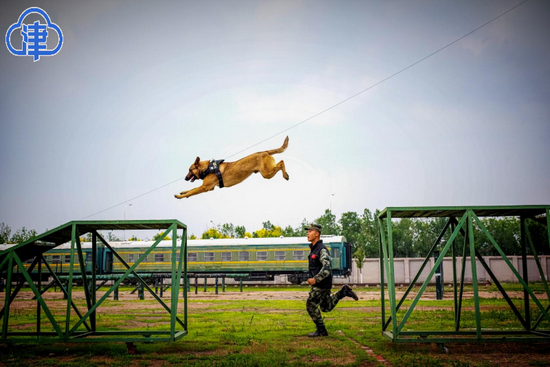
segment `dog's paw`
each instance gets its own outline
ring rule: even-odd
[[[175,194],[174,197],[177,199],[182,199],[183,197],[184,196],[180,195]]]
[[[285,180],[289,180],[289,176],[288,173],[284,173],[283,176]]]

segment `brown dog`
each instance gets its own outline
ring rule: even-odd
[[[191,166],[185,180],[193,182],[197,179],[203,179],[202,186],[174,195],[179,199],[185,198],[212,190],[223,182],[223,187],[231,187],[243,181],[253,173],[260,172],[263,177],[270,180],[281,169],[283,176],[288,181],[289,176],[285,169],[284,161],[281,161],[276,164],[272,155],[284,152],[288,145],[288,135],[280,148],[252,154],[235,162],[218,163],[220,179],[216,173],[210,173],[211,162],[207,161],[201,161],[198,156],[195,161]]]

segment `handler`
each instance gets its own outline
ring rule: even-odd
[[[357,301],[358,297],[348,285],[344,285],[339,291],[331,295],[332,280],[331,259],[328,249],[324,246],[323,242],[320,238],[322,229],[321,225],[314,223],[304,228],[307,232],[307,238],[310,243],[309,266],[309,274],[310,278],[307,281],[311,286],[306,306],[308,313],[317,327],[316,331],[308,334],[309,337],[327,336],[328,334],[324,324],[321,312],[330,312],[343,297],[351,297]]]

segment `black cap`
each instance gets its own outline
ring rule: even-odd
[[[315,230],[319,232],[320,234],[322,231],[322,226],[316,223],[310,223],[308,226],[304,227],[304,230]]]

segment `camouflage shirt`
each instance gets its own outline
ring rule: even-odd
[[[320,262],[322,263],[322,267],[321,269],[314,277],[314,278],[318,284],[320,282],[324,279],[331,275],[331,258],[328,250],[326,249],[322,249],[320,253]]]

